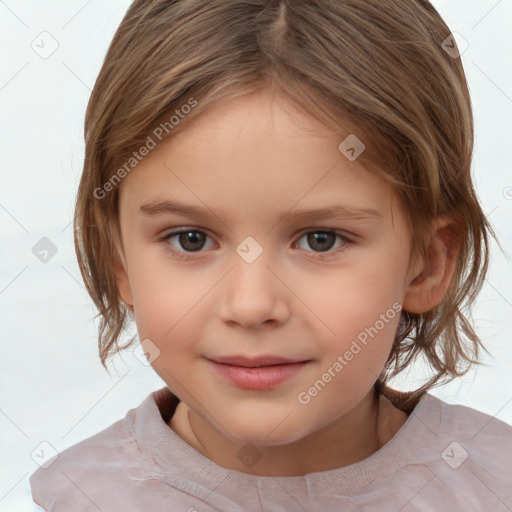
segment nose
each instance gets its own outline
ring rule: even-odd
[[[233,268],[221,282],[221,294],[219,310],[219,317],[224,323],[238,325],[247,329],[254,329],[265,323],[278,325],[286,322],[290,315],[289,300],[290,291],[284,283],[285,279],[281,277],[276,269],[269,266],[265,258],[261,256],[254,262],[248,263],[237,256],[233,260]]]

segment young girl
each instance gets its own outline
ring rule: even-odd
[[[34,500],[48,511],[114,511],[503,511],[512,509],[512,427],[468,407],[447,404],[427,391],[464,373],[477,361],[482,343],[461,311],[472,304],[486,276],[491,228],[482,211],[471,181],[473,122],[467,83],[455,42],[446,24],[427,0],[134,0],[114,37],[90,99],[85,125],[86,153],[75,213],[75,246],[83,278],[102,319],[99,338],[101,364],[121,349],[118,338],[133,317],[146,358],[166,384],[115,424],[69,448],[30,476]],[[423,387],[405,394],[390,388],[389,380],[423,355],[434,371]]]

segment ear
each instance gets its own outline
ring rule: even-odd
[[[460,249],[459,241],[453,234],[449,226],[453,227],[453,220],[446,217],[437,217],[433,227],[427,235],[425,249],[427,257],[427,262],[420,258],[409,270],[408,283],[403,302],[403,309],[411,313],[424,313],[436,307],[442,300],[451,283]]]
[[[126,265],[124,255],[117,254],[114,260],[114,270],[116,281],[117,287],[122,300],[124,301],[129,308],[133,311],[133,298],[129,279]]]

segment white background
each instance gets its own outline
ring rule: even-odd
[[[150,392],[165,385],[149,366],[144,366],[130,351],[116,358],[109,375],[101,366],[97,350],[96,313],[83,285],[74,253],[71,222],[74,202],[84,154],[83,125],[86,103],[110,41],[128,6],[130,1],[70,0],[22,1],[0,0],[0,37],[3,50],[0,74],[1,157],[0,176],[0,313],[1,345],[0,368],[0,512],[20,512],[34,510],[27,477],[38,467],[30,454],[45,440],[59,452],[124,417],[128,410],[139,405]],[[479,196],[508,256],[512,247],[512,69],[511,0],[437,0],[433,1],[452,31],[460,34],[470,45],[462,56],[472,95],[476,122],[474,177]],[[468,405],[512,424],[512,269],[510,257],[505,257],[493,242],[490,273],[473,313],[474,324],[493,357],[483,357],[484,366],[471,371],[465,377],[431,393],[449,402]],[[30,46],[44,30],[58,42],[57,50],[44,60]],[[31,249],[43,237],[49,237],[58,251],[46,264],[36,258]],[[396,382],[396,386],[414,386],[423,373],[418,369]]]

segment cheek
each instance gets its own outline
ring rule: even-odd
[[[154,279],[149,275],[141,282],[137,283],[137,290],[134,297],[135,313],[135,319],[139,338],[143,344],[144,350],[150,353],[149,361],[153,369],[169,386],[172,391],[179,396],[196,385],[202,384],[202,378],[199,372],[190,372],[190,365],[197,358],[196,347],[201,328],[198,324],[199,319],[195,309],[201,306],[198,302],[204,293],[192,286],[181,288],[170,285],[163,279]]]
[[[179,270],[174,269],[172,273],[168,271],[170,267],[158,262],[149,262],[138,267],[131,278],[136,323],[139,336],[141,340],[149,338],[162,350],[166,350],[171,345],[179,349],[181,339],[183,344],[197,328],[197,315],[194,315],[194,309],[204,292],[202,287],[197,287],[197,281],[184,279],[183,272],[179,275]]]
[[[320,371],[325,372],[314,377],[323,381],[328,380],[331,392],[322,393],[324,399],[333,407],[340,407],[340,396],[345,406],[354,405],[373,384],[381,372],[391,350],[401,314],[401,299],[399,291],[400,274],[399,270],[400,262],[394,260],[382,251],[376,256],[362,257],[356,262],[322,277],[318,275],[313,279],[309,277],[303,280],[299,293],[306,298],[305,303],[314,314],[311,318],[318,334],[316,341],[322,360]],[[311,386],[315,382],[311,382],[306,385]]]
[[[150,361],[155,372],[176,392],[183,391],[183,383],[187,382],[186,389],[203,383],[204,377],[201,372],[191,371],[192,365],[203,364],[198,358],[204,354],[201,348],[202,334],[206,332],[214,306],[211,292],[218,280],[218,272],[202,273],[190,266],[189,267],[169,264],[161,257],[146,260],[151,262],[137,268],[133,281],[135,320],[140,341],[149,340],[148,345],[158,356]]]
[[[396,319],[401,299],[400,290],[401,275],[398,263],[382,257],[362,257],[343,267],[335,268],[331,271],[312,275],[305,272],[294,287],[294,292],[304,305],[300,306],[318,327],[318,333],[323,332],[326,338],[332,337],[346,340],[356,336],[366,328],[372,326],[384,315],[385,329],[380,328],[389,333],[391,320]]]

